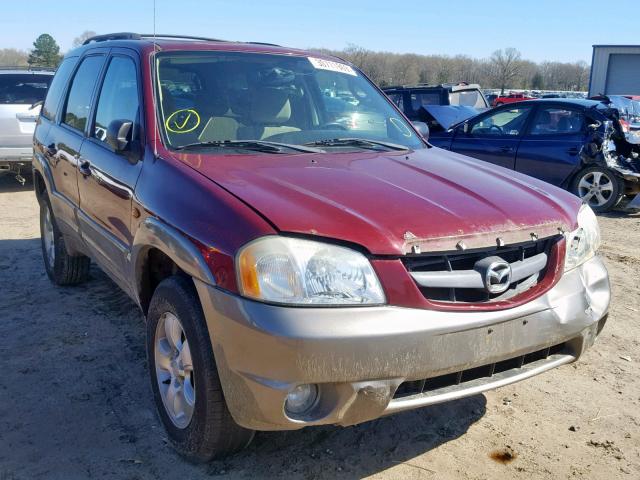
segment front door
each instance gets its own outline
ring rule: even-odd
[[[81,148],[78,179],[80,198],[79,220],[83,237],[99,263],[117,277],[123,278],[133,237],[131,230],[133,193],[142,165],[133,146],[138,145],[141,134],[140,121],[141,113],[139,68],[137,58],[125,50],[112,53],[97,97],[94,120],[90,126],[88,137]],[[124,152],[116,152],[107,142],[107,130],[113,121],[128,121],[134,123],[128,139],[132,148]]]
[[[461,127],[456,133],[452,143],[451,150],[456,152],[496,164],[507,168],[514,169],[516,155],[522,134],[531,110],[530,106],[525,107],[505,108],[498,109],[469,122],[465,133]]]

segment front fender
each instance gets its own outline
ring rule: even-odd
[[[135,279],[134,288],[138,303],[142,305],[141,293],[143,288],[143,274],[148,253],[152,248],[156,248],[166,255],[183,271],[190,276],[212,286],[216,285],[215,279],[198,248],[182,233],[158,219],[153,217],[148,217],[140,225],[136,232],[132,245],[130,263],[132,270],[129,277]]]

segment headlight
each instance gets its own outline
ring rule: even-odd
[[[238,282],[241,294],[250,298],[270,302],[300,305],[368,305],[385,303],[385,296],[379,281],[370,263],[364,255],[351,249],[314,241],[284,237],[268,236],[250,243],[239,252],[237,259]]]
[[[597,219],[591,208],[587,205],[583,205],[579,211],[577,220],[578,228],[571,232],[565,234],[566,242],[565,271],[570,270],[582,264],[594,256],[600,245],[600,231]]]

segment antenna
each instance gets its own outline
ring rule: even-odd
[[[156,39],[156,0],[153,0],[153,64],[152,73],[155,78],[157,78],[157,74],[156,70],[157,66],[156,57],[157,48]],[[157,120],[158,112],[158,104],[157,93],[154,93],[154,98],[155,102],[154,109],[154,135],[153,139],[154,161],[158,157],[157,144],[158,124]],[[156,85],[154,85],[153,91],[156,92]],[[154,84],[156,81],[154,78]]]

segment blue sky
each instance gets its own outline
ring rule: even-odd
[[[525,58],[536,61],[553,60],[565,61],[590,60],[592,44],[640,44],[640,0],[584,0],[520,2],[501,0],[469,1],[465,0],[406,2],[347,0],[328,0],[309,2],[290,0],[235,1],[225,0],[157,0],[157,32],[190,34],[235,40],[263,41],[301,48],[312,47],[343,48],[350,43],[374,50],[428,54],[464,54],[476,57],[488,57],[495,49],[512,46],[520,50]],[[29,49],[36,36],[44,31],[53,35],[64,51],[70,48],[73,38],[85,30],[93,30],[102,33],[121,31],[152,32],[152,0],[111,0],[107,2],[94,2],[86,0],[4,0],[0,8],[0,48]]]

